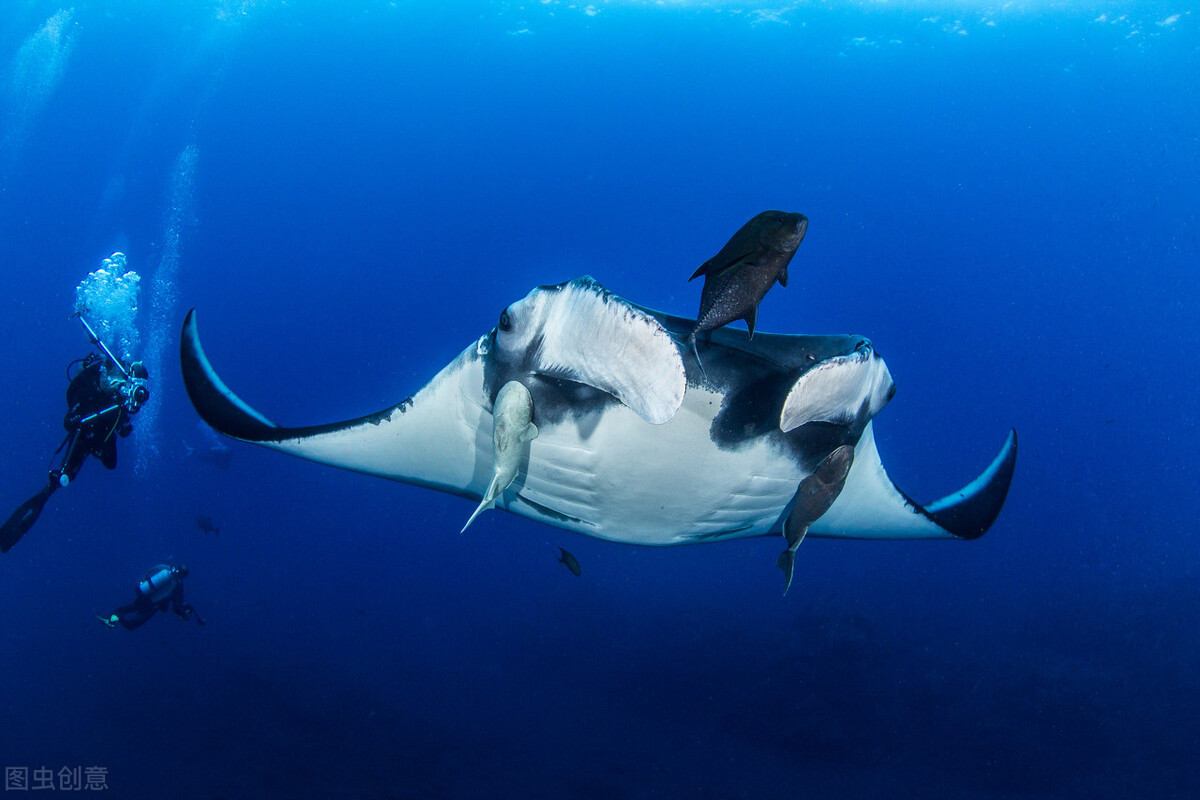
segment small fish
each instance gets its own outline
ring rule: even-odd
[[[793,508],[784,524],[784,534],[788,547],[778,558],[777,565],[785,574],[785,596],[792,582],[796,550],[805,537],[810,526],[820,518],[835,502],[844,486],[854,459],[854,447],[849,445],[842,445],[830,453],[816,468],[813,473],[802,480],[797,490]]]
[[[210,518],[205,516],[196,516],[196,522],[200,530],[206,534],[210,533],[215,536],[219,536],[219,526],[215,526]]]
[[[221,469],[227,469],[231,461],[233,452],[224,442],[220,440],[211,427],[200,421],[196,427],[197,433],[196,437],[200,440],[200,444],[194,445],[185,440],[183,445],[188,458],[208,462]]]
[[[578,561],[573,554],[560,547],[559,548],[561,555],[556,559],[569,569],[571,573],[578,577],[581,576],[581,568]]]
[[[227,469],[231,461],[233,453],[229,447],[196,448],[184,441],[185,454],[189,458],[207,462],[221,469]]]
[[[518,381],[510,381],[501,388],[494,405],[493,454],[494,461],[493,478],[481,501],[460,532],[464,531],[480,513],[495,506],[496,499],[514,482],[519,473],[521,464],[528,456],[528,443],[538,436],[538,427],[532,422],[533,412],[533,401],[528,388]]]
[[[703,274],[705,279],[696,323],[687,340],[699,361],[696,339],[698,334],[713,330],[736,320],[745,319],[752,340],[755,329],[758,305],[776,281],[786,287],[788,278],[787,267],[806,233],[809,220],[804,215],[792,212],[766,211],[757,215],[738,230],[717,255],[705,262],[694,272],[689,281]]]

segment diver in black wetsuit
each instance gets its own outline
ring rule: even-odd
[[[68,435],[55,453],[63,453],[58,466],[50,470],[47,485],[18,508],[0,528],[0,552],[6,552],[33,526],[50,494],[73,481],[88,455],[96,456],[107,469],[115,469],[117,461],[116,438],[128,436],[133,429],[129,419],[149,398],[146,369],[141,362],[133,362],[128,368],[120,363],[97,337],[85,320],[80,318],[93,343],[103,350],[105,357],[92,353],[68,367],[69,383],[66,394],[68,410],[63,423]],[[79,367],[72,376],[70,371],[77,363]]]
[[[61,486],[66,486],[76,475],[89,454],[98,457],[105,468],[114,469],[117,462],[116,437],[126,437],[133,429],[128,417],[137,411],[149,392],[142,384],[133,390],[137,397],[127,397],[129,383],[121,376],[112,376],[99,356],[91,354],[81,362],[81,367],[71,380],[67,392],[68,413],[64,419],[64,428],[69,432],[63,446],[65,451],[59,467],[51,471],[50,478]],[[145,381],[146,371],[141,362],[135,362],[128,371],[133,381]]]
[[[149,569],[139,584],[134,602],[117,609],[107,617],[98,616],[100,622],[111,628],[119,624],[129,630],[139,627],[160,611],[171,610],[180,620],[187,621],[194,619],[200,625],[207,624],[191,606],[183,602],[183,579],[189,574],[186,565],[173,566],[166,564],[161,564]]]

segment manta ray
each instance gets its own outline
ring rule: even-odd
[[[231,437],[324,464],[451,493],[477,503],[475,515],[492,506],[553,526],[613,542],[665,546],[784,534],[788,549],[779,561],[791,583],[791,554],[804,536],[882,539],[976,539],[992,526],[1008,493],[1018,448],[1013,430],[988,468],[963,489],[922,506],[895,487],[882,466],[873,435],[873,419],[895,394],[891,374],[867,337],[851,335],[790,335],[719,328],[705,338],[703,372],[687,340],[697,321],[634,305],[587,276],[538,288],[503,310],[495,327],[466,348],[416,393],[375,413],[346,421],[299,427],[280,426],[239,398],[218,376],[201,345],[195,308],[187,313],[181,336],[181,363],[187,393],[199,414],[212,428]]]

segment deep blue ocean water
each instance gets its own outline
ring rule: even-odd
[[[3,267],[0,517],[38,488],[62,431],[66,364],[91,349],[72,315],[77,284],[117,249],[142,277],[140,330],[156,394],[111,473],[92,461],[0,564],[0,765],[20,769],[102,766],[113,798],[663,797],[1184,798],[1200,795],[1200,556],[1195,537],[1200,426],[1195,359],[1200,347],[1200,17],[1183,2],[482,2],[183,0],[174,3],[6,0],[0,13],[0,239]],[[767,207],[801,211],[812,220],[785,289],[773,289],[760,308],[761,331],[866,334],[888,361],[898,393],[874,424],[888,474],[922,502],[962,487],[990,461],[1011,426],[1022,436],[1016,479],[998,523],[978,542],[805,541],[790,594],[782,599],[774,539],[656,549],[606,543],[492,511],[458,535],[474,503],[229,442],[227,466],[200,456],[215,446],[184,394],[176,353],[183,313],[198,308],[207,351],[231,388],[281,424],[316,424],[369,414],[411,394],[534,286],[590,274],[632,302],[693,316],[700,286],[685,279],[747,219]],[[93,617],[127,601],[145,569],[168,558],[189,563],[188,598],[210,623],[202,628],[161,615],[137,631],[106,630]],[[560,546],[579,557],[579,579],[554,561]],[[218,537],[200,532],[200,514],[222,526]]]

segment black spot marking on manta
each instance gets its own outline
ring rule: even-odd
[[[776,359],[727,347],[715,348],[707,367],[710,377],[718,377],[717,383],[724,386],[722,405],[710,429],[710,437],[719,448],[736,451],[765,438],[790,452],[798,466],[809,471],[832,451],[843,444],[856,445],[869,419],[867,406],[859,409],[853,422],[847,425],[813,421],[785,434],[779,429],[780,416],[788,394],[800,376],[828,358],[844,355],[870,345],[869,340],[855,336],[793,337],[794,346],[776,354],[784,358]]]
[[[596,387],[561,378],[534,376],[530,389],[534,399],[535,414],[547,424],[559,424],[565,422],[581,423],[595,418],[622,403],[618,398]]]
[[[484,391],[493,406],[502,387],[509,381],[517,380],[529,388],[533,401],[534,412],[533,421],[539,425],[550,425],[573,421],[577,422],[603,413],[608,408],[620,404],[620,399],[595,387],[555,375],[535,371],[535,355],[541,343],[535,340],[515,364],[504,360],[495,344],[496,332],[493,328],[488,355],[484,359]]]
[[[738,449],[773,433],[783,434],[779,429],[779,420],[784,401],[796,379],[796,373],[779,371],[762,374],[753,380],[731,388],[724,396],[721,408],[714,419],[710,432],[712,440],[719,446],[726,449]]]
[[[850,425],[841,425],[825,422],[811,422],[785,434],[779,427],[780,413],[785,399],[795,381],[796,373],[772,373],[727,393],[710,429],[710,437],[719,448],[736,451],[764,439],[789,452],[797,466],[810,472],[831,452],[843,444],[856,445],[865,428],[866,416],[862,414]]]
[[[765,439],[789,453],[799,469],[811,471],[828,455],[842,445],[857,446],[870,419],[869,410],[865,403],[849,426],[829,422],[809,422],[785,434],[779,428],[779,417],[787,397],[796,381],[809,367],[801,369],[760,369],[751,375],[743,361],[742,381],[728,387],[708,434],[714,444],[724,450],[736,451]]]

